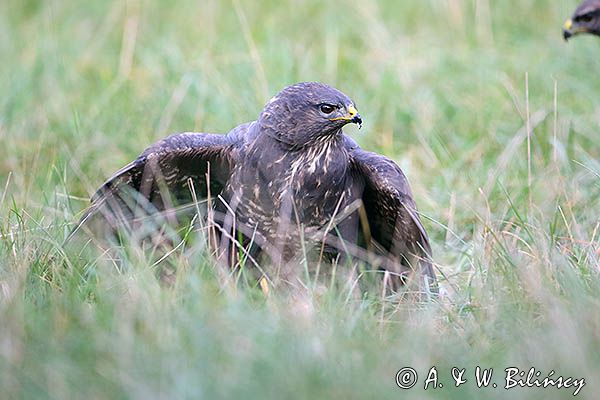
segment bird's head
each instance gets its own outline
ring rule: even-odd
[[[592,34],[600,36],[600,0],[586,0],[576,9],[572,17],[565,22],[563,29],[563,36],[566,41],[571,37],[579,34],[586,33]]]
[[[261,113],[258,121],[263,131],[281,142],[295,146],[301,146],[335,137],[341,134],[341,128],[348,123],[362,124],[362,119],[353,102],[348,96],[334,88],[322,83],[312,82],[303,82],[286,87],[268,102]]]

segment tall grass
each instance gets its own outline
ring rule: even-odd
[[[561,41],[560,26],[576,5],[574,1],[359,1],[331,2],[157,1],[99,2],[8,0],[0,3],[0,258],[0,398],[8,398],[496,398],[570,398],[574,389],[502,388],[505,367],[538,368],[543,379],[549,373],[587,379],[577,398],[596,398],[600,368],[600,146],[598,138],[600,118],[600,41],[584,36],[567,44]],[[258,288],[227,284],[205,252],[173,255],[176,278],[171,286],[161,285],[149,256],[129,248],[127,269],[117,269],[93,259],[76,262],[62,253],[62,242],[96,186],[155,140],[175,131],[223,132],[255,117],[269,97],[287,84],[305,80],[326,81],[352,96],[365,120],[363,131],[348,130],[365,148],[392,156],[406,171],[432,241],[443,296],[424,310],[400,303],[383,309],[376,294],[356,296],[345,286],[264,295]],[[410,390],[400,390],[394,381],[397,370],[410,365],[419,373],[419,383]],[[476,388],[474,367],[493,368],[498,388]],[[425,376],[435,364],[444,388],[423,390]],[[455,389],[450,373],[452,366],[466,368],[467,383]]]

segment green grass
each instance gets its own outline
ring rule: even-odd
[[[464,0],[304,2],[180,1],[4,1],[0,2],[0,376],[0,398],[98,398],[312,398],[567,399],[575,389],[503,389],[504,367],[519,367],[587,379],[579,398],[597,398],[600,371],[600,79],[600,40],[580,37],[566,45],[559,29],[577,2]],[[432,240],[443,295],[437,303],[420,310],[406,304],[384,306],[376,294],[354,296],[344,285],[292,294],[275,291],[266,299],[258,289],[228,284],[202,251],[191,257],[176,256],[177,280],[172,288],[161,285],[147,256],[133,252],[124,273],[93,261],[67,263],[60,245],[94,189],[108,176],[156,140],[174,131],[225,132],[237,124],[256,118],[264,103],[286,84],[314,79],[332,84],[352,96],[366,122],[360,132],[348,129],[364,148],[391,156],[405,169]],[[395,385],[396,370],[412,365],[421,377],[417,386],[404,392]],[[498,388],[477,388],[472,373],[477,365],[493,369]],[[434,364],[445,387],[423,391],[425,375]],[[466,367],[468,382],[455,389],[449,374],[452,366]]]

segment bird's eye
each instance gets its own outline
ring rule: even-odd
[[[578,22],[588,23],[588,22],[592,21],[593,17],[594,16],[590,13],[589,13],[577,17],[576,20]]]
[[[331,114],[335,109],[335,107],[331,105],[327,104],[322,104],[320,107],[320,111],[325,114]]]

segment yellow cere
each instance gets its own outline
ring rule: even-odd
[[[570,30],[571,29],[573,24],[572,19],[569,19],[565,21],[564,25],[564,29]]]
[[[331,118],[328,120],[332,121],[345,120],[350,120],[354,118],[358,113],[357,109],[352,105],[351,105],[347,107],[348,115],[341,117]]]
[[[348,112],[350,117],[352,118],[358,114],[358,112],[354,106],[352,105],[351,104],[348,108]]]

